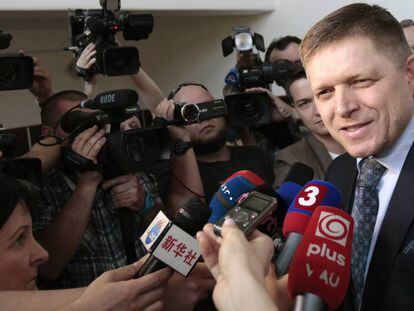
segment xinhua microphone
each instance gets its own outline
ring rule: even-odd
[[[210,223],[215,223],[222,217],[231,209],[233,208],[240,196],[251,191],[251,190],[257,186],[264,184],[264,180],[254,173],[248,170],[242,170],[235,173],[228,177],[219,189],[215,194],[211,200],[209,206],[212,212],[211,216],[209,220]]]
[[[315,211],[307,227],[303,238],[296,251],[289,271],[288,288],[289,294],[294,301],[293,311],[316,311],[329,309],[333,310],[338,308],[344,299],[350,280],[350,266],[352,251],[352,243],[354,223],[352,217],[342,210],[333,207],[323,206],[319,206]]]
[[[339,190],[329,183],[325,181],[315,179],[309,182],[303,187],[289,207],[283,226],[283,234],[286,238],[286,242],[281,252],[276,260],[276,265],[277,275],[280,277],[284,275],[288,272],[291,260],[301,240],[312,214],[317,207],[321,205],[327,205],[335,207],[339,207],[342,203],[342,196]]]
[[[79,106],[81,108],[97,109],[105,111],[110,110],[124,109],[124,108],[132,106],[137,105],[138,100],[138,96],[137,92],[131,89],[120,89],[118,90],[108,91],[99,94],[92,99],[88,99],[81,102]]]
[[[211,212],[207,205],[197,196],[192,196],[183,202],[176,215],[173,223],[180,228],[177,228],[191,236],[195,236],[197,232],[202,230],[204,225],[206,224],[210,216]],[[164,246],[159,244],[153,251],[153,254],[146,261],[142,267],[141,267],[136,276],[138,278],[150,273],[157,271],[167,266],[167,264],[161,260],[157,258],[154,254],[157,250],[158,246]],[[159,229],[162,219],[152,227],[145,240],[152,240],[154,233],[159,234]],[[177,240],[173,243],[174,238],[170,238],[170,247],[176,247],[180,244]],[[170,230],[161,236],[155,237],[159,242],[164,236],[169,234]],[[179,261],[184,254],[177,253],[178,254],[173,258]],[[151,245],[157,241],[150,241]],[[196,240],[194,239],[196,244],[197,244]],[[182,246],[180,250],[183,250]]]

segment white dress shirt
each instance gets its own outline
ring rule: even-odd
[[[367,264],[365,272],[365,280],[367,276],[368,269],[376,243],[390,201],[396,184],[408,153],[414,141],[414,115],[408,125],[394,145],[384,152],[374,157],[379,163],[386,167],[386,170],[379,182],[377,189],[378,189],[379,205],[377,217],[371,241],[370,248],[367,260]],[[361,158],[357,158],[357,167],[359,172]]]

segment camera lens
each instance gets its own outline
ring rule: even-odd
[[[8,81],[15,80],[17,75],[14,67],[12,64],[2,63],[0,66],[0,81]]]
[[[259,117],[258,114],[260,110],[258,105],[256,102],[252,101],[243,101],[240,106],[240,114],[243,118],[248,119],[255,119]]]
[[[111,65],[114,69],[121,71],[125,69],[129,62],[129,60],[125,54],[122,50],[112,50],[112,52],[108,54],[107,60]]]
[[[186,122],[195,122],[198,120],[200,113],[200,111],[197,105],[193,104],[184,104],[181,109],[181,113],[183,118]]]

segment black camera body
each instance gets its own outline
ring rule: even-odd
[[[34,65],[32,57],[15,54],[4,54],[0,56],[0,91],[8,90],[12,90],[27,89],[31,87],[33,83],[33,75]],[[4,33],[1,29],[0,31],[0,49],[7,49],[10,45],[12,38],[11,34]]]
[[[257,92],[249,93],[245,93],[246,89],[257,87],[268,88],[271,83],[275,82],[282,87],[286,82],[295,68],[293,63],[287,60],[279,60],[275,62],[270,62],[262,63],[259,54],[254,52],[254,47],[259,51],[264,51],[264,41],[262,36],[256,33],[252,35],[249,27],[239,27],[234,29],[235,33],[234,40],[230,37],[225,38],[222,43],[222,48],[224,57],[232,53],[233,45],[241,56],[236,68],[232,69],[226,78],[226,83],[232,86],[233,91],[231,95],[225,96],[225,101],[229,111],[228,120],[229,124],[236,127],[245,126],[256,126],[271,123],[270,105],[271,105],[269,96],[265,93]],[[234,43],[231,46],[232,39]]]
[[[115,40],[115,33],[122,31],[125,40],[136,40],[147,39],[153,28],[153,16],[150,14],[124,14],[116,15],[114,11],[101,1],[102,10],[75,10],[75,12],[70,18],[70,25],[73,49],[75,53],[75,57],[78,58],[86,46],[91,43],[96,44],[96,63],[87,71],[76,68],[79,75],[85,78],[89,78],[95,74],[101,73],[109,76],[128,75],[137,73],[140,67],[138,48],[132,47],[119,47]]]
[[[174,108],[174,120],[168,124],[178,125],[179,126],[191,124],[218,117],[225,116],[227,115],[227,107],[222,99],[218,99],[210,101],[194,104],[188,103],[176,104]]]
[[[94,111],[71,110],[64,114],[59,121],[62,130],[69,134],[69,140],[72,141],[83,131],[95,125],[105,129],[108,124],[111,131],[106,134],[107,141],[100,151],[97,164],[73,152],[70,147],[66,147],[63,153],[64,161],[70,168],[80,171],[95,170],[101,170],[106,178],[112,178],[121,174],[125,174],[140,171],[156,174],[157,170],[161,169],[170,164],[170,137],[167,127],[150,125],[135,129],[124,131],[120,131],[120,123],[136,114],[140,107],[133,109],[130,105],[134,102],[137,107],[138,96],[136,92],[132,90],[120,90],[101,93],[93,100],[88,104],[99,103],[94,108],[88,107]],[[109,93],[114,93],[116,98],[121,100],[109,105],[101,102]],[[135,96],[122,96],[126,91],[135,93]],[[78,106],[82,107],[82,103]]]

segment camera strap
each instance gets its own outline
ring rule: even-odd
[[[93,72],[92,74],[91,70],[83,68],[80,67],[75,64],[75,68],[77,75],[82,77],[85,81],[90,81],[93,76]]]
[[[63,151],[63,159],[66,165],[72,170],[81,172],[88,171],[95,171],[100,169],[99,165],[94,163],[93,161],[75,152],[69,147],[70,148],[64,148]]]

